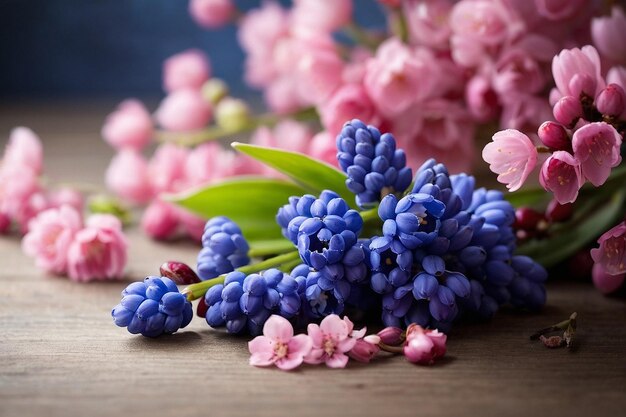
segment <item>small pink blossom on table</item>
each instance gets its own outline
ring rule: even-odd
[[[109,280],[122,278],[127,259],[127,251],[128,243],[122,231],[121,222],[114,216],[106,214],[91,216],[87,221],[86,227],[76,233],[67,253],[68,275],[72,280],[82,282],[97,280]]]
[[[150,141],[152,137],[154,127],[150,113],[140,101],[133,99],[129,99],[121,103],[116,110],[107,117],[101,131],[102,137],[113,147],[118,150],[125,149],[131,149],[139,151],[145,147]]]
[[[312,341],[310,337],[304,334],[294,336],[293,328],[290,322],[281,316],[273,315],[265,322],[263,329],[263,335],[257,337],[248,343],[248,347],[251,354],[250,360],[250,364],[254,366],[267,366],[274,365],[283,370],[290,370],[300,366],[303,362],[304,358],[310,351],[312,347]]]
[[[349,358],[347,354],[356,345],[356,339],[351,337],[352,329],[351,322],[343,320],[338,316],[333,314],[325,317],[319,325],[313,323],[309,325],[307,329],[313,343],[313,346],[310,352],[305,358],[305,362],[311,364],[316,364],[325,363],[328,367],[335,368],[345,368]]]
[[[48,272],[59,274],[65,273],[67,268],[67,262],[68,250],[73,240],[75,235],[82,226],[82,221],[80,213],[70,206],[61,206],[63,207],[49,209],[42,212],[30,222],[29,231],[24,237],[22,243],[22,247],[25,253],[30,256],[35,258],[37,266]]]
[[[150,181],[148,170],[148,164],[144,157],[138,152],[133,150],[122,150],[112,158],[105,175],[105,182],[108,188],[124,200],[134,204],[141,204],[150,200],[153,195],[153,191]]]
[[[12,130],[7,144],[2,162],[3,167],[18,167],[21,169],[27,168],[33,171],[37,175],[41,174],[43,169],[43,148],[40,139],[31,129],[24,127],[17,127]]]
[[[446,346],[447,336],[437,330],[423,329],[420,325],[412,324],[407,328],[406,337],[406,343],[404,347],[404,353],[406,358],[411,362],[423,365],[428,365],[434,363],[435,359],[444,356],[446,352]]]
[[[498,181],[507,185],[510,191],[516,191],[521,187],[537,164],[537,151],[534,145],[528,136],[516,130],[510,129],[498,132],[493,135],[493,141],[487,144],[483,150],[482,156],[485,161],[490,164],[490,169],[494,172],[498,174]]]
[[[348,326],[348,330],[350,331],[350,337],[356,341],[353,348],[348,353],[349,357],[360,362],[368,363],[377,355],[380,350],[379,344],[382,339],[377,335],[366,335],[366,328],[364,327],[360,330],[353,330],[353,324],[347,316],[344,316],[344,320]]]

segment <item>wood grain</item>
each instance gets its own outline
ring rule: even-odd
[[[459,325],[450,333],[447,358],[432,368],[413,366],[400,357],[384,358],[369,365],[351,364],[348,370],[337,371],[319,367],[304,367],[293,373],[249,367],[246,338],[235,338],[211,329],[198,318],[178,334],[153,340],[131,335],[112,324],[109,313],[125,283],[74,284],[62,278],[48,277],[35,269],[32,261],[21,253],[18,236],[0,237],[0,416],[204,415],[209,416],[391,416],[515,416],[552,415],[556,416],[623,415],[626,408],[626,304],[623,299],[603,298],[589,284],[557,283],[548,285],[549,303],[541,314],[524,314],[502,310],[491,323]],[[98,140],[99,121],[109,108],[94,106],[79,107],[47,106],[0,107],[0,130],[3,140],[12,124],[32,124],[43,138],[46,150],[46,172],[53,178],[69,182],[78,178],[101,185],[102,173],[112,153]],[[193,263],[196,248],[189,244],[160,244],[149,241],[133,228],[128,233],[131,243],[128,281],[157,272],[158,264],[169,258]],[[575,349],[550,350],[527,338],[535,330],[567,318],[572,311],[578,311],[579,325]]]

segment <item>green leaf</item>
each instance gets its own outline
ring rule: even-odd
[[[624,192],[617,192],[608,202],[602,201],[594,201],[586,208],[577,209],[577,214],[586,213],[586,215],[575,216],[569,223],[571,227],[567,228],[562,228],[560,233],[549,239],[532,241],[518,248],[517,254],[529,256],[547,268],[555,265],[577,252],[595,239],[602,233],[614,225],[621,215],[625,196]]]
[[[288,197],[296,195],[302,195],[306,191],[301,187],[288,181],[256,177],[242,177],[234,180],[229,180],[197,189],[183,194],[169,196],[167,199],[208,219],[215,216],[226,216],[238,224],[242,229],[244,236],[251,241],[281,238],[281,231],[275,220],[276,213],[279,208],[288,202]]]
[[[539,187],[530,188],[524,189],[510,193],[506,193],[505,196],[506,200],[510,202],[514,207],[518,208],[524,206],[543,207],[551,200],[551,194],[544,189]]]
[[[354,205],[354,194],[349,191],[345,185],[346,175],[341,171],[325,163],[309,157],[303,154],[284,150],[247,144],[235,142],[230,145],[237,150],[285,174],[308,191],[316,195],[325,189],[335,191],[351,205]]]

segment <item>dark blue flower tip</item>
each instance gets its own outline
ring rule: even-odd
[[[346,123],[336,140],[338,161],[340,166],[348,175],[346,182],[348,189],[356,194],[357,204],[362,208],[371,206],[378,202],[384,194],[393,193],[401,194],[407,189],[411,182],[412,172],[410,168],[406,167],[406,156],[404,151],[396,148],[396,139],[389,133],[382,134],[379,130],[372,126],[367,126],[359,120],[355,119]]]
[[[130,333],[143,335],[149,337],[156,337],[162,334],[169,334],[187,326],[193,317],[192,305],[178,289],[175,283],[167,277],[146,277],[143,282],[136,282],[129,285],[122,293],[122,301],[112,309],[112,315],[115,325],[122,327],[126,327]]]
[[[206,224],[204,232],[202,237],[203,249],[199,252],[197,260],[198,275],[203,280],[210,279],[231,271],[242,266],[249,264],[250,260],[248,254],[249,246],[238,225],[225,217],[221,216],[210,219]]]

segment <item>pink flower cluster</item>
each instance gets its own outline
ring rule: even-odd
[[[127,241],[122,231],[121,222],[114,216],[105,214],[89,216],[84,227],[81,213],[71,206],[63,205],[58,208],[52,208],[41,212],[30,222],[29,231],[22,240],[22,246],[25,253],[30,256],[35,258],[37,266],[47,272],[59,275],[68,275],[70,279],[80,282],[95,280],[108,280],[122,278],[127,258]]]
[[[546,121],[538,128],[537,135],[543,146],[540,150],[545,154],[539,175],[539,181],[546,190],[554,194],[557,201],[562,204],[574,202],[582,185],[587,181],[596,187],[603,185],[608,179],[612,169],[619,165],[622,159],[620,153],[623,138],[620,126],[626,121],[626,97],[624,80],[614,75],[626,69],[619,67],[611,68],[607,76],[603,76],[600,56],[594,46],[586,46],[581,49],[577,48],[565,50],[553,58],[552,69],[556,85],[551,97],[555,121]],[[540,159],[534,142],[530,137],[517,130],[510,129],[495,133],[492,142],[486,145],[483,151],[483,159],[490,164],[491,170],[499,175],[498,180],[503,183],[512,191],[519,189],[533,170]]]
[[[40,179],[43,172],[43,147],[39,138],[33,131],[25,127],[18,127],[13,129],[0,164],[0,234],[9,232],[12,222],[17,224],[22,233],[26,233],[29,229],[29,221],[43,210],[68,204],[82,211],[83,197],[76,191],[67,187],[56,189],[46,189]]]
[[[262,336],[258,336],[249,342],[250,364],[256,366],[267,366],[274,365],[283,370],[291,370],[304,363],[313,365],[324,364],[332,368],[345,368],[350,358],[368,364],[382,349],[391,352],[402,351],[409,362],[425,365],[432,364],[436,358],[443,356],[446,351],[446,335],[435,330],[426,330],[415,324],[411,324],[405,332],[399,328],[389,327],[384,329],[376,335],[366,335],[366,328],[354,331],[354,325],[348,317],[341,319],[338,315],[332,314],[323,319],[319,325],[314,323],[308,325],[307,334],[294,335],[293,327],[288,320],[280,316],[272,315],[265,323]]]

